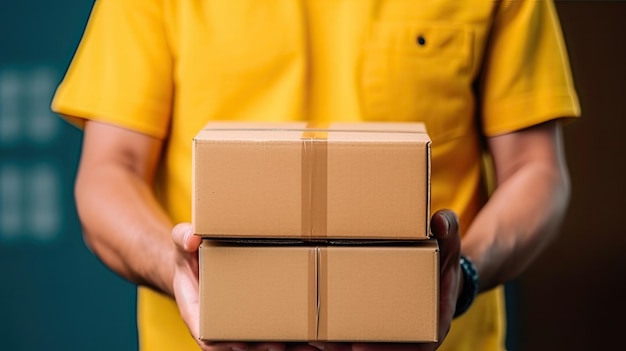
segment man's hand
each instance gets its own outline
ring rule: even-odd
[[[449,210],[442,210],[435,213],[431,220],[431,232],[438,241],[440,250],[440,268],[439,331],[439,342],[435,343],[412,344],[402,343],[310,343],[320,349],[327,351],[427,351],[436,350],[444,340],[449,331],[455,310],[457,298],[461,290],[462,274],[459,263],[461,242],[460,237],[459,222],[455,213]]]
[[[286,350],[303,351],[310,351],[315,349],[307,344],[288,344],[277,342],[249,343],[243,342],[204,342],[199,339],[199,277],[198,250],[201,242],[201,238],[193,234],[192,228],[189,223],[182,223],[175,226],[172,231],[172,238],[176,246],[177,250],[173,281],[174,296],[181,315],[192,335],[203,351],[282,351]]]

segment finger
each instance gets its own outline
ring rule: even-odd
[[[201,342],[201,346],[203,350],[208,351],[249,351],[249,345],[244,342]]]
[[[293,346],[288,347],[287,351],[312,351],[327,350],[326,348],[329,343],[319,342],[310,342],[308,343],[303,343],[297,344]],[[331,347],[329,350],[332,349]]]
[[[460,231],[460,227],[459,220],[455,212],[450,210],[439,210],[431,217],[431,232],[438,242],[441,255],[441,261],[442,271],[444,271],[451,267],[459,265],[458,264],[461,246]]]
[[[460,252],[461,241],[460,240],[460,227],[459,220],[455,212],[450,210],[439,210],[432,216],[431,223],[431,231],[438,242],[440,251],[442,254],[442,264],[444,266],[450,262],[457,264]]]
[[[459,235],[459,221],[456,213],[450,210],[445,209],[437,211],[432,217],[431,220],[431,231],[435,238],[440,239],[445,239],[452,235]]]
[[[194,338],[198,341],[199,313],[199,296],[198,294],[199,288],[197,255],[185,251],[181,246],[184,245],[185,236],[191,236],[191,226],[187,224],[179,224],[172,231],[172,237],[178,248],[176,256],[175,273],[173,279],[173,287],[174,297],[177,303],[181,316],[187,325]],[[205,349],[204,345],[200,345]]]
[[[432,343],[417,344],[411,343],[354,343],[352,347],[352,351],[426,351],[435,350],[437,346],[436,344]]]
[[[307,344],[313,347],[318,350],[325,350],[326,344],[327,343],[317,342],[310,342]]]
[[[197,251],[200,245],[202,239],[198,236],[194,235],[192,227],[190,223],[180,223],[175,226],[172,230],[172,238],[177,247],[182,250],[188,252],[193,252]]]
[[[180,272],[174,276],[173,284],[175,300],[176,300],[181,316],[187,325],[189,330],[196,340],[199,338],[199,306],[198,281],[192,269],[188,267],[182,267],[178,269]]]
[[[352,344],[350,343],[328,342],[312,342],[308,344],[319,350],[330,351],[351,351],[352,349]]]
[[[286,347],[287,346],[283,343],[277,342],[261,342],[257,343],[251,344],[248,350],[251,351],[284,351]]]

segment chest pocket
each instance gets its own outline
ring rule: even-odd
[[[473,123],[474,101],[471,85],[473,38],[472,32],[465,27],[434,23],[413,23],[379,22],[374,24],[364,46],[360,70],[360,96],[364,118],[368,120],[391,121],[422,121],[426,123],[429,133],[434,141],[447,139],[456,137],[472,128]]]

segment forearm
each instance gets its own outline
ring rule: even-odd
[[[558,129],[553,129],[552,137],[542,148],[553,151],[546,152],[532,161],[523,160],[517,164],[509,162],[510,154],[499,155],[501,163],[509,163],[500,169],[497,189],[468,229],[462,241],[462,252],[473,260],[479,272],[481,291],[485,291],[515,278],[524,271],[543,249],[555,238],[566,211],[570,194],[570,183],[562,152],[558,145],[560,136]],[[515,147],[513,153],[522,152],[519,147],[527,146],[523,144]],[[541,134],[538,135],[538,143],[542,143]],[[552,149],[549,144],[556,145]]]
[[[76,194],[77,206],[82,225],[85,241],[92,251],[112,270],[134,283],[147,285],[171,295],[171,279],[173,272],[173,267],[162,262],[174,262],[167,256],[173,256],[174,248],[170,233],[172,225],[156,201],[151,191],[142,180],[124,170],[114,166],[103,166],[96,169],[90,169],[88,174],[79,174],[76,186]]]

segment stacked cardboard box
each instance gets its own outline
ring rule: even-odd
[[[334,123],[327,125],[299,123],[264,124],[224,122],[209,123],[193,140],[193,195],[192,218],[195,233],[204,237],[200,253],[201,338],[206,340],[339,341],[429,342],[437,340],[438,294],[438,249],[435,241],[429,239],[430,141],[422,123]]]

